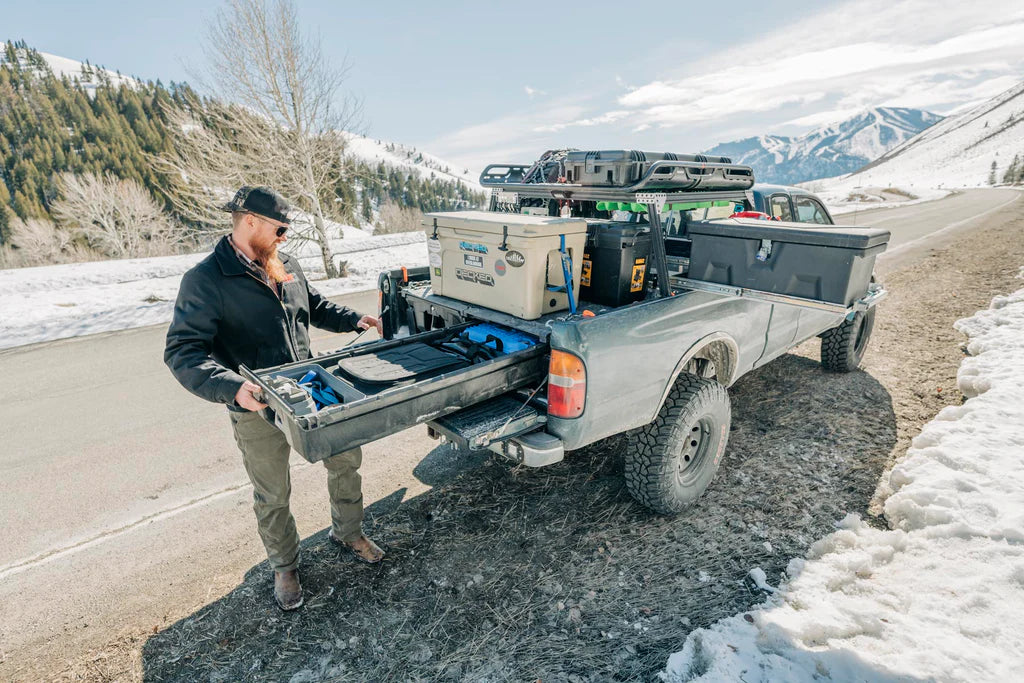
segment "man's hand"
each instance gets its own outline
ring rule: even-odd
[[[262,403],[255,398],[255,394],[261,391],[259,386],[249,381],[245,381],[235,396],[235,402],[240,406],[250,411],[257,411],[266,408],[268,404]]]
[[[382,321],[374,316],[365,315],[357,322],[357,327],[362,330],[366,330],[372,327],[376,328],[379,335],[383,336]]]

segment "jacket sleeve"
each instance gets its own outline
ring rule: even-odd
[[[334,303],[321,294],[307,281],[306,284],[310,309],[310,321],[316,327],[335,332],[348,332],[357,330],[357,324],[363,315],[351,309]]]
[[[220,290],[209,277],[195,270],[190,270],[182,279],[176,302],[172,321],[167,334],[164,360],[177,380],[190,392],[211,402],[233,404],[235,395],[245,380],[241,376],[213,359],[211,355],[213,341],[218,329],[222,307]]]

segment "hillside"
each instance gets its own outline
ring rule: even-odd
[[[66,78],[90,95],[94,95],[97,89],[104,86],[118,87],[122,85],[135,88],[140,87],[143,83],[137,79],[123,75],[118,72],[56,55],[30,49],[23,43],[8,43],[8,47],[0,52],[0,64],[16,62],[22,70],[35,72],[38,77],[43,77],[49,72],[59,79]]]
[[[711,155],[727,156],[737,163],[749,165],[754,168],[757,179],[762,182],[790,184],[848,173],[856,170],[941,120],[940,116],[922,110],[890,107],[877,107],[858,114],[843,121],[823,126],[798,137],[765,135],[719,144],[704,153]]]
[[[111,71],[31,49],[24,42],[0,44],[0,249],[24,246],[14,237],[12,225],[35,219],[51,219],[53,204],[60,194],[60,174],[105,176],[137,182],[170,213],[172,184],[154,168],[153,158],[168,155],[174,145],[165,112],[170,108],[198,111],[207,106],[186,84],[143,82]],[[342,224],[369,225],[381,223],[381,210],[386,204],[390,212],[409,210],[407,223],[419,223],[412,218],[416,211],[446,210],[483,203],[482,189],[468,174],[433,156],[398,144],[350,135],[353,173],[338,178],[336,185],[326,189],[330,219]],[[23,243],[33,239],[23,228]],[[12,263],[42,265],[18,259]]]
[[[1024,158],[1024,92],[1024,81],[1010,89],[960,114],[952,115],[889,151],[865,167],[850,175],[809,183],[808,187],[840,200],[869,188],[897,188],[918,196],[933,194],[936,189],[985,186],[1003,181],[1007,169],[1016,157]]]
[[[349,154],[353,157],[373,166],[382,163],[388,166],[408,170],[425,177],[433,176],[440,179],[456,181],[471,191],[482,192],[483,188],[479,185],[478,175],[465,168],[461,168],[428,153],[398,143],[374,139],[351,133],[346,133]]]

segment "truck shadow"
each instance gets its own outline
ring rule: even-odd
[[[253,567],[236,590],[151,637],[142,650],[146,681],[203,680],[622,680],[649,679],[664,668],[668,655],[681,648],[687,632],[761,603],[766,595],[746,578],[751,567],[760,566],[773,584],[783,580],[784,567],[850,511],[863,514],[896,442],[896,420],[888,392],[869,373],[829,374],[809,359],[789,354],[742,378],[731,390],[734,424],[720,473],[699,503],[674,519],[655,515],[631,501],[622,481],[624,437],[616,437],[569,455],[564,463],[538,470],[516,469],[495,456],[446,480],[459,466],[440,466],[452,456],[446,445],[435,450],[423,472],[437,488],[402,503],[403,489],[367,508],[367,531],[389,551],[378,566],[359,564],[327,543],[326,530],[304,540],[301,572],[307,598],[302,610],[283,614],[272,604],[270,572],[265,563]],[[864,664],[864,679],[886,677]]]

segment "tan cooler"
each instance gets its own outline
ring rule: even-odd
[[[572,276],[575,299],[578,303],[580,279],[587,229],[586,222],[581,219],[544,217],[479,211],[428,213],[424,221],[426,232],[432,290],[436,294],[498,310],[525,319],[535,319],[545,314],[568,309],[568,298],[566,292],[550,291],[548,287],[565,287],[559,250],[561,234],[565,236],[566,248],[572,258]]]

